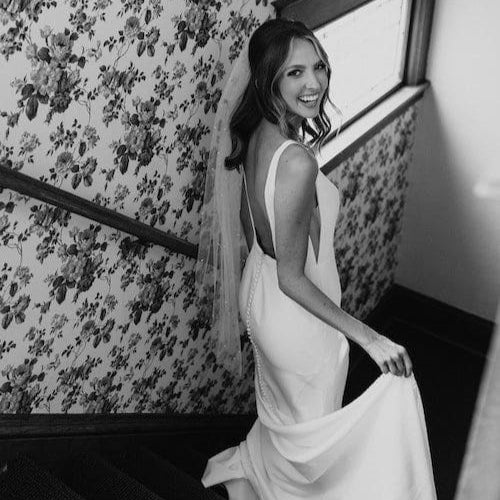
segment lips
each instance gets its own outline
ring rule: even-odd
[[[309,107],[311,107],[315,106],[320,96],[319,92],[314,94],[311,94],[305,95],[298,97],[298,100],[303,104]]]

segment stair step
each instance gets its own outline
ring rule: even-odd
[[[148,446],[158,455],[165,458],[179,469],[183,470],[191,476],[199,483],[206,467],[209,456],[205,453],[198,450],[194,444],[185,439],[178,441],[170,439],[168,448],[160,443]],[[224,499],[228,498],[227,489],[222,485],[217,485],[207,489],[217,494]]]
[[[23,456],[19,456],[0,465],[0,498],[3,500],[83,500],[83,498],[52,474],[27,457]]]
[[[93,500],[164,500],[141,483],[112,464],[99,455],[92,453],[84,453],[65,458],[64,463],[58,463],[56,467],[61,478],[65,482],[84,497]]]
[[[135,447],[108,457],[113,464],[143,484],[166,500],[221,500],[226,497],[220,495],[209,489],[205,489],[199,480],[193,477],[147,447]]]
[[[209,457],[195,449],[193,446],[185,442],[178,445],[172,445],[172,442],[168,447],[158,446],[151,446],[152,450],[159,455],[165,458],[178,468],[186,472],[191,476],[198,481],[200,481],[206,466]]]

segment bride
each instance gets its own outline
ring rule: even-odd
[[[328,96],[331,69],[326,53],[313,33],[301,23],[278,19],[265,22],[254,33],[234,67],[219,104],[208,171],[197,274],[198,283],[213,293],[213,315],[218,357],[228,368],[237,369],[241,366],[238,321],[238,306],[253,348],[256,368],[255,383],[258,417],[245,441],[210,458],[202,481],[206,487],[223,482],[232,500],[293,500],[298,499],[355,500],[431,500],[436,499],[426,428],[419,391],[412,373],[412,364],[406,350],[343,311],[340,306],[341,293],[333,246],[334,229],[339,207],[339,192],[320,171],[314,155],[332,128],[324,109]],[[345,407],[341,407],[347,372],[349,347],[347,337],[361,346],[380,368],[382,374],[360,397]],[[240,225],[250,251],[240,278]]]

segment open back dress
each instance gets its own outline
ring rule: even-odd
[[[348,366],[349,344],[344,335],[310,313],[279,289],[276,260],[263,252],[258,243],[250,205],[247,195],[254,234],[252,247],[243,270],[239,298],[240,311],[253,347],[255,362],[255,386],[258,418],[243,442],[209,459],[202,481],[206,487],[224,482],[231,500],[435,500],[436,496],[425,421],[419,391],[414,377],[399,377],[389,374],[382,375],[360,396],[348,405],[341,407]],[[341,292],[333,245],[334,230],[339,208],[339,192],[320,170],[315,184],[321,224],[317,259],[310,238],[305,267],[305,275],[336,304],[340,306]],[[280,157],[284,150],[296,141],[286,140],[273,154],[265,185],[265,206],[272,234],[274,248],[276,247],[274,197],[276,174]]]

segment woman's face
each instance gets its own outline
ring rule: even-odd
[[[278,84],[280,92],[289,112],[297,117],[310,119],[315,117],[319,113],[321,100],[328,86],[328,77],[326,64],[321,59],[317,53],[315,47],[309,40],[303,39],[296,39],[292,41],[289,55],[284,67],[284,70]]]

